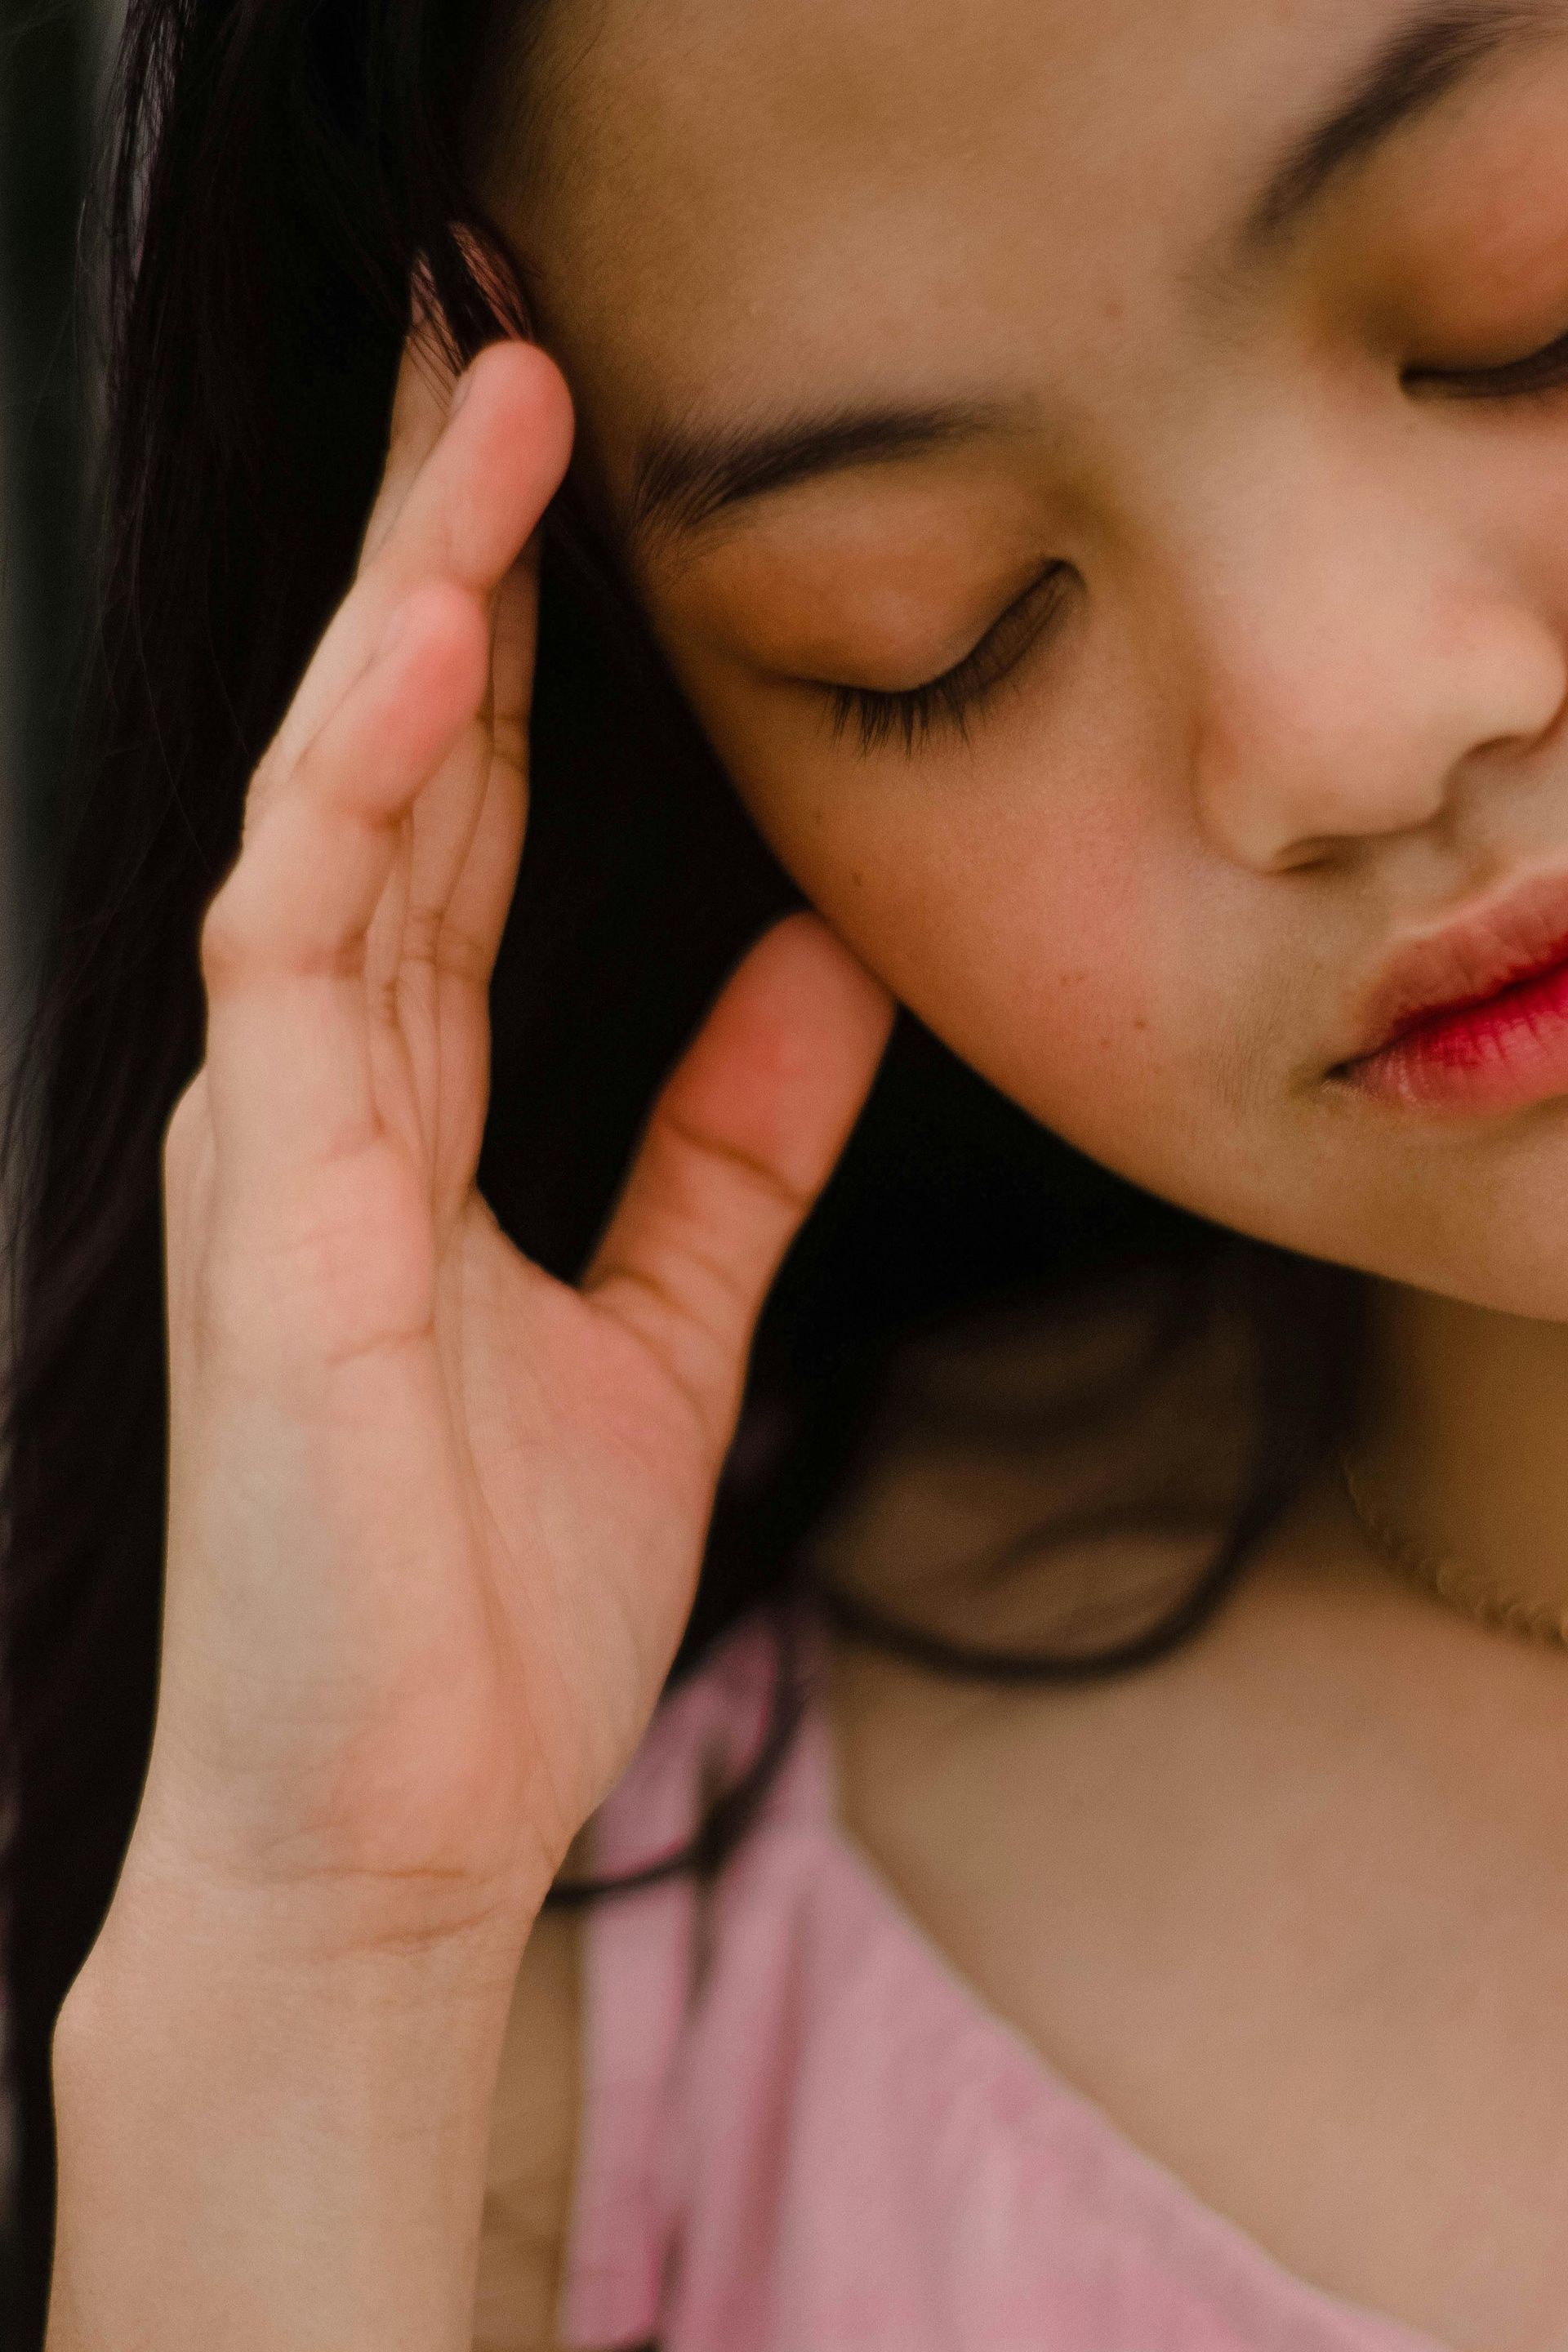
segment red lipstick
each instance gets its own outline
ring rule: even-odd
[[[1363,1011],[1363,1045],[1336,1073],[1367,1093],[1405,1107],[1461,1114],[1507,1111],[1568,1094],[1568,876],[1559,875],[1515,887],[1440,930],[1409,941],[1394,955],[1373,982]]]

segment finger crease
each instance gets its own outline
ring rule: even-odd
[[[662,1114],[659,1122],[667,1135],[701,1156],[717,1160],[752,1182],[795,1216],[804,1215],[813,1204],[813,1192],[795,1185],[772,1163],[738,1145],[706,1137],[668,1111]]]

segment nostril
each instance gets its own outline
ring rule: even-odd
[[[1279,875],[1291,874],[1317,868],[1332,862],[1342,854],[1343,843],[1330,836],[1319,836],[1295,844],[1282,853],[1275,862],[1272,870]]]

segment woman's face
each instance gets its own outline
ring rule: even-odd
[[[557,0],[528,77],[544,141],[510,212],[580,415],[580,462],[608,508],[659,637],[761,830],[830,922],[934,1031],[1045,1123],[1148,1188],[1268,1239],[1489,1305],[1568,1318],[1568,7],[1348,0]]]

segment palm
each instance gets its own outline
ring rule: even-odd
[[[691,1597],[716,1467],[716,1437],[649,1348],[625,1326],[523,1261],[477,1203],[465,1234],[461,1281],[472,1302],[462,1340],[463,1442],[469,1454],[476,1561],[496,1605],[484,1614],[498,1668],[490,1686],[502,1712],[493,1730],[523,1803],[510,1815],[544,1827],[552,1851],[563,1850],[629,1750],[674,1650]]]

